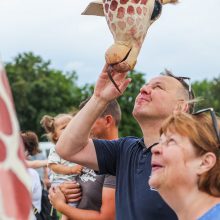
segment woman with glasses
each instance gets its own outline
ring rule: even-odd
[[[185,113],[177,113],[169,117],[161,129],[160,143],[152,148],[152,171],[149,183],[153,190],[157,190],[170,207],[176,212],[179,220],[215,220],[220,219],[220,151],[219,128],[219,121],[216,117],[213,109],[207,109],[193,115]]]

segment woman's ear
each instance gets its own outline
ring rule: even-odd
[[[213,168],[216,163],[216,156],[215,154],[211,152],[209,152],[205,153],[205,154],[201,156],[201,162],[199,167],[198,170],[197,174],[200,175],[201,175],[206,172],[207,172],[211,169]]]

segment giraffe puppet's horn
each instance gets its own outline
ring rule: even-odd
[[[100,1],[94,1],[90,2],[86,9],[80,14],[84,15],[91,15],[100,16],[104,16],[103,5],[103,4],[102,0],[98,0]]]
[[[178,3],[178,0],[161,0],[162,5],[163,4],[174,3]]]

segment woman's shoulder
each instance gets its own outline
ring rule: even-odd
[[[220,203],[217,204],[206,212],[203,216],[202,216],[197,220],[215,220],[220,219]]]

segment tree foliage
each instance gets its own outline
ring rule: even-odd
[[[42,131],[39,122],[43,115],[48,114],[54,115],[58,113],[67,112],[79,104],[81,92],[76,84],[77,76],[75,72],[67,73],[65,76],[61,71],[50,68],[50,61],[44,61],[40,56],[36,56],[32,53],[23,53],[14,58],[13,62],[6,64],[6,69],[14,98],[18,118],[22,130],[33,130],[42,135]]]
[[[209,107],[213,107],[214,108],[216,112],[220,113],[220,98],[219,100],[220,92],[220,75],[212,80],[207,80],[197,81],[192,85],[196,95],[196,97],[200,97],[202,100],[197,103],[196,108],[197,110],[200,109]]]
[[[118,100],[121,107],[122,113],[122,119],[119,131],[120,131],[120,136],[134,136],[141,137],[142,133],[139,126],[134,118],[133,119],[132,112],[133,108],[135,100],[135,99],[141,88],[145,82],[143,73],[138,73],[135,71],[131,71],[128,76],[128,77],[132,79],[132,81],[129,85],[124,94]]]
[[[78,107],[79,103],[83,100],[92,95],[94,88],[94,84],[86,84],[81,87],[77,87],[77,76],[76,72],[63,73],[50,67],[50,61],[46,61],[30,52],[21,54],[14,58],[13,61],[6,64],[6,69],[14,98],[17,113],[20,124],[22,130],[32,130],[41,135],[43,132],[39,122],[43,115],[47,114],[51,115],[55,115],[59,113],[68,112]],[[132,114],[135,99],[141,87],[145,82],[143,73],[139,73],[135,71],[130,71],[129,76],[132,80],[122,97],[121,95],[118,100],[122,110],[122,120],[119,128],[120,136],[127,136],[129,135],[141,137],[142,134],[138,124],[133,117]],[[196,95],[203,98],[203,100],[197,104],[197,109],[208,107],[214,107],[216,111],[220,113],[220,101],[219,97],[220,91],[220,75],[212,80],[197,81],[192,85]]]

